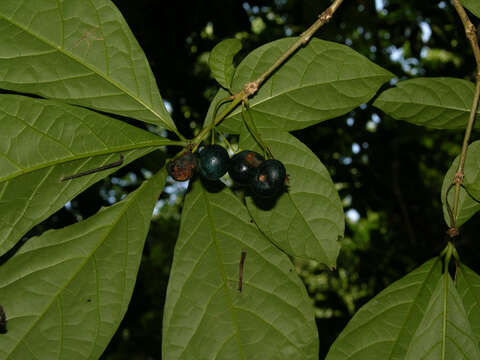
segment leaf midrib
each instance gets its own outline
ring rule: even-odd
[[[405,101],[398,101],[387,99],[378,98],[374,103],[373,105],[382,110],[377,104],[379,103],[390,104],[406,105],[419,106],[430,108],[437,108],[447,110],[456,111],[468,114],[470,113],[470,109],[465,108],[461,108],[453,106],[448,106],[440,104],[422,103],[409,99],[410,100],[409,102]],[[477,117],[478,116],[480,115],[480,109],[477,113]]]
[[[170,130],[175,131],[174,129],[168,121],[164,120],[162,116],[150,106],[147,104],[140,98],[124,87],[119,83],[113,79],[108,77],[101,72],[95,67],[85,62],[82,62],[80,58],[71,53],[66,51],[62,46],[58,46],[44,38],[32,32],[23,26],[4,16],[0,14],[0,18],[4,19],[8,22],[17,27],[23,31],[28,34],[59,52],[83,66],[103,79],[136,101],[142,106],[153,114],[157,118],[158,118],[163,125]],[[63,17],[62,20],[63,23]]]
[[[216,252],[218,265],[219,270],[220,270],[223,282],[228,301],[230,313],[232,318],[232,322],[236,336],[240,355],[242,359],[246,360],[241,341],[239,331],[238,321],[235,315],[233,308],[233,304],[228,286],[228,281],[224,267],[219,246],[217,239],[215,225],[214,227],[213,220],[210,202],[206,193],[206,189],[202,186],[201,188],[205,202],[205,206],[207,214],[208,223],[212,234],[212,239],[215,245]]]
[[[400,335],[400,334],[404,329],[409,317],[410,317],[415,304],[420,294],[421,294],[427,283],[429,278],[431,277],[434,269],[435,269],[438,262],[438,258],[432,265],[431,269],[428,272],[428,274],[420,287],[411,304],[411,306],[398,334]],[[395,348],[399,341],[399,336],[398,336],[393,344],[392,349],[392,350],[388,359],[391,360],[394,352]],[[421,319],[418,323],[417,328],[421,324]],[[412,340],[413,338],[414,334],[413,336],[412,334]]]
[[[39,164],[40,165],[33,166],[27,169],[23,169],[15,172],[7,176],[2,178],[0,176],[0,184],[4,182],[12,179],[26,174],[32,172],[76,160],[95,157],[95,156],[106,155],[127,151],[132,150],[169,145],[178,145],[178,142],[173,141],[169,141],[164,139],[159,138],[157,141],[157,139],[146,142],[139,144],[134,144],[122,146],[95,151],[80,154]]]
[[[442,335],[441,354],[442,360],[445,360],[446,356],[446,338],[447,316],[447,312],[448,290],[448,273],[444,273],[443,275],[444,279],[443,294],[443,303],[442,324]]]
[[[135,195],[131,197],[128,201],[123,204],[123,209],[119,213],[117,217],[111,224],[104,235],[88,256],[86,256],[83,262],[79,264],[77,271],[75,271],[69,279],[65,282],[63,287],[58,290],[52,298],[50,302],[45,306],[44,311],[40,313],[35,321],[31,325],[21,338],[19,338],[16,344],[8,354],[9,357],[24,340],[25,338],[43,317],[57,299],[58,297],[76,277],[81,271],[84,267],[87,262],[94,256],[99,247],[103,245],[106,239],[117,225],[121,219],[130,208],[130,204],[134,201],[136,201],[138,196],[141,194],[149,182],[147,181],[142,185],[143,189],[139,188]]]
[[[254,102],[255,97],[252,98],[252,102],[250,104],[250,108],[253,109],[259,105],[263,103],[267,102],[274,98],[291,93],[297,91],[301,89],[334,83],[338,83],[346,81],[353,81],[374,78],[380,78],[389,76],[387,75],[382,75],[381,74],[377,75],[367,76],[348,79],[334,80],[319,82],[312,84],[302,86],[298,86],[273,95],[266,96],[264,99],[260,99],[258,102]],[[230,113],[225,119],[231,118],[236,115],[242,111],[237,108]],[[273,78],[269,80],[272,81]]]

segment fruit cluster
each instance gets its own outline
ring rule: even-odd
[[[167,164],[167,169],[170,176],[178,181],[185,181],[191,178],[198,167],[202,177],[208,180],[218,180],[228,172],[232,180],[237,184],[241,186],[249,186],[252,192],[255,196],[267,198],[276,196],[282,191],[287,175],[283,163],[275,159],[271,159],[265,160],[263,156],[253,151],[247,150],[241,151],[230,158],[227,151],[222,147],[218,145],[210,145],[203,148],[200,152],[198,156],[189,151],[184,152],[181,156]]]

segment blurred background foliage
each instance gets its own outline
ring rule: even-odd
[[[367,103],[348,114],[293,134],[312,149],[329,170],[342,198],[347,216],[346,236],[336,270],[332,271],[312,262],[296,261],[297,269],[315,303],[320,342],[319,358],[323,359],[333,341],[359,307],[387,286],[441,251],[445,244],[445,226],[441,210],[440,191],[444,173],[459,152],[463,131],[435,131],[392,120]],[[238,60],[260,45],[279,38],[297,35],[307,28],[331,2],[326,0],[293,0],[255,1],[217,0],[203,1],[113,0],[125,17],[148,58],[167,106],[181,132],[191,138],[200,128],[210,102],[217,89],[216,83],[209,77],[208,56],[215,44],[225,38],[236,37],[242,40],[243,48]],[[315,35],[320,38],[346,44],[397,76],[385,89],[400,80],[421,76],[450,76],[472,80],[474,72],[473,56],[460,22],[449,1],[387,0],[350,0],[344,2],[331,21]],[[110,360],[160,359],[163,304],[180,218],[184,185],[170,181],[156,208],[131,304],[122,324],[102,358]],[[31,231],[26,238],[52,227],[59,228],[92,215],[101,207],[118,201],[161,167],[165,159],[180,149],[169,149],[170,153],[159,150],[125,167],[68,203],[65,208]],[[479,220],[478,215],[464,226],[457,248],[464,262],[479,272],[480,263],[475,261],[480,249],[479,241],[475,241]],[[157,133],[164,131],[132,120],[136,125]]]

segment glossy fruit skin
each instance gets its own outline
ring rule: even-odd
[[[255,196],[267,198],[276,196],[281,192],[284,186],[286,178],[286,170],[282,162],[275,159],[268,159],[261,163],[257,168],[254,175],[250,181],[250,188]]]
[[[230,158],[227,151],[222,147],[218,145],[210,145],[203,148],[199,155],[200,172],[203,177],[208,180],[217,180],[223,176],[227,171]]]
[[[236,154],[231,158],[228,169],[228,173],[234,182],[239,185],[247,185],[252,177],[254,176],[256,168],[265,160],[263,156],[253,151],[248,150],[244,150]]]
[[[198,159],[196,155],[189,151],[186,151],[179,157],[175,159],[168,162],[166,166],[168,174],[177,181],[185,181],[190,179],[194,175],[196,170],[198,166]]]

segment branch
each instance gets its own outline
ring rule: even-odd
[[[246,84],[243,90],[247,97],[254,95],[266,79],[278,68],[299,48],[307,44],[315,32],[326,23],[330,20],[335,12],[344,0],[335,0],[318,18],[318,20],[302,33],[297,41],[262,75],[254,81]]]
[[[466,129],[462,146],[459,164],[457,171],[454,176],[453,184],[455,184],[454,203],[452,213],[452,218],[450,226],[452,228],[456,228],[455,220],[456,218],[458,208],[459,194],[460,189],[463,184],[464,174],[464,168],[468,146],[473,126],[477,113],[480,95],[480,51],[476,28],[471,22],[468,16],[460,2],[460,0],[453,0],[454,6],[464,26],[466,35],[470,42],[472,47],[477,67],[476,80],[476,87],[472,106],[468,123]]]
[[[477,66],[477,74],[480,74],[480,50],[478,42],[478,39],[475,26],[473,25],[464,9],[459,0],[453,0],[453,4],[464,26],[466,35],[470,42],[473,50]]]
[[[223,112],[213,119],[212,123],[210,126],[203,128],[201,132],[192,140],[193,147],[193,151],[197,149],[199,145],[213,128],[221,122],[229,113],[235,109],[238,104],[256,93],[266,79],[276,70],[300,47],[306,45],[317,30],[330,20],[335,12],[344,0],[335,0],[318,18],[318,20],[302,33],[297,41],[262,75],[254,81],[246,84],[240,92],[231,97],[232,102],[229,105]]]

